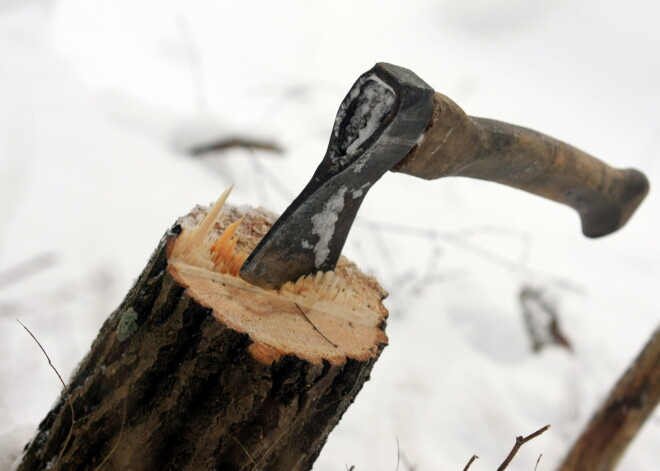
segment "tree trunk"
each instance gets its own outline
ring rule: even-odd
[[[632,364],[620,379],[572,447],[558,471],[607,471],[614,470],[628,446],[657,405],[660,400],[660,328],[657,328],[649,341]]]
[[[83,470],[87,469],[144,470],[310,470],[329,434],[362,387],[387,340],[384,329],[387,313],[381,302],[385,294],[375,280],[360,273],[352,263],[342,259],[334,273],[320,274],[269,292],[246,283],[236,275],[240,263],[270,226],[273,217],[254,209],[244,213],[234,208],[220,210],[222,199],[208,212],[198,207],[165,235],[137,282],[117,310],[109,317],[60,399],[40,425],[36,436],[26,447],[19,470]]]

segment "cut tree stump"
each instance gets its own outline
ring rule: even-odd
[[[310,470],[328,436],[364,384],[387,339],[384,330],[387,313],[381,302],[386,294],[374,279],[361,273],[354,264],[342,258],[335,272],[319,274],[286,285],[276,292],[249,285],[236,275],[243,260],[272,224],[274,216],[252,209],[222,208],[226,194],[209,211],[198,206],[165,235],[137,282],[105,324],[55,406],[41,423],[34,439],[26,447],[19,470],[75,470],[98,469],[143,471],[166,470]]]

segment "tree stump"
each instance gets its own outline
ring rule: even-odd
[[[330,432],[359,392],[387,341],[384,330],[387,313],[381,302],[386,294],[374,279],[361,273],[352,262],[342,259],[334,272],[318,274],[288,284],[277,291],[259,289],[236,276],[243,260],[269,228],[275,218],[261,210],[222,208],[226,194],[209,210],[197,206],[164,236],[137,282],[107,321],[55,406],[41,423],[34,439],[26,447],[18,470],[66,470],[109,469],[138,471],[169,470],[310,470]]]

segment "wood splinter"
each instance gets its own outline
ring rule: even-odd
[[[129,469],[136,471],[163,469],[200,470],[310,470],[329,434],[366,381],[387,339],[384,329],[387,312],[381,302],[386,294],[374,279],[361,273],[355,265],[342,257],[334,272],[320,273],[285,285],[278,290],[265,290],[249,284],[236,275],[242,263],[273,222],[275,217],[262,211],[224,206],[228,191],[209,209],[197,207],[165,235],[143,272],[118,309],[107,319],[90,351],[68,383],[69,399],[62,395],[26,448],[18,471],[38,469]],[[77,419],[71,431],[71,411]]]

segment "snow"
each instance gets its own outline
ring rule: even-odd
[[[47,2],[3,2],[0,11],[0,273],[43,253],[55,253],[57,263],[19,282],[0,286],[0,469],[8,469],[51,406],[61,387],[38,347],[13,319],[18,318],[35,333],[65,379],[84,355],[105,318],[116,308],[166,229],[196,204],[210,204],[230,183],[237,183],[230,201],[281,212],[303,187],[323,157],[339,104],[356,78],[381,60],[409,68],[472,115],[503,120],[542,131],[577,146],[619,168],[634,167],[646,172],[653,187],[647,199],[622,231],[599,240],[587,240],[580,235],[579,218],[566,207],[498,185],[458,178],[427,182],[396,174],[387,175],[368,191],[344,252],[377,277],[390,293],[389,345],[375,366],[371,378],[332,434],[314,469],[396,470],[398,440],[401,455],[419,470],[461,470],[474,453],[481,457],[470,469],[496,469],[515,439],[551,422],[552,429],[523,447],[510,469],[531,470],[541,452],[540,471],[553,469],[601,400],[658,325],[660,265],[658,177],[660,82],[658,7],[642,0],[526,1],[491,0],[383,2],[256,2],[212,3],[55,0]],[[517,299],[520,290],[529,285],[545,289],[557,300],[563,330],[575,349],[573,353],[553,347],[532,355]],[[287,150],[283,156],[237,149],[206,159],[192,159],[179,150],[212,136],[272,136]],[[654,471],[660,458],[660,417],[657,411],[628,449],[619,470]]]
[[[350,162],[353,154],[365,141],[369,139],[392,110],[396,97],[394,90],[376,75],[372,74],[360,79],[348,93],[350,98],[343,103],[337,113],[333,133],[338,137],[340,129],[344,131],[343,140],[337,144],[337,155],[332,156],[333,165],[343,166]],[[349,120],[341,127],[343,121],[345,120],[347,109],[351,104],[355,105]]]
[[[367,182],[360,186],[361,187],[356,190],[351,190],[351,195],[353,199],[357,199],[363,196],[364,192],[373,184],[371,182]]]
[[[314,246],[315,262],[315,267],[319,269],[329,256],[330,251],[329,244],[334,233],[335,229],[335,225],[339,218],[339,215],[344,207],[344,196],[348,189],[346,186],[341,186],[325,204],[321,212],[311,217],[312,227],[312,233],[318,236],[318,240]]]
[[[395,102],[395,94],[392,88],[386,84],[376,76],[372,75],[367,78],[367,82],[361,95],[363,99],[359,104],[353,115],[349,124],[349,129],[352,142],[348,143],[344,143],[348,155],[353,154],[366,140],[370,138],[380,125],[385,117],[390,113]],[[353,135],[357,132],[357,136]]]

